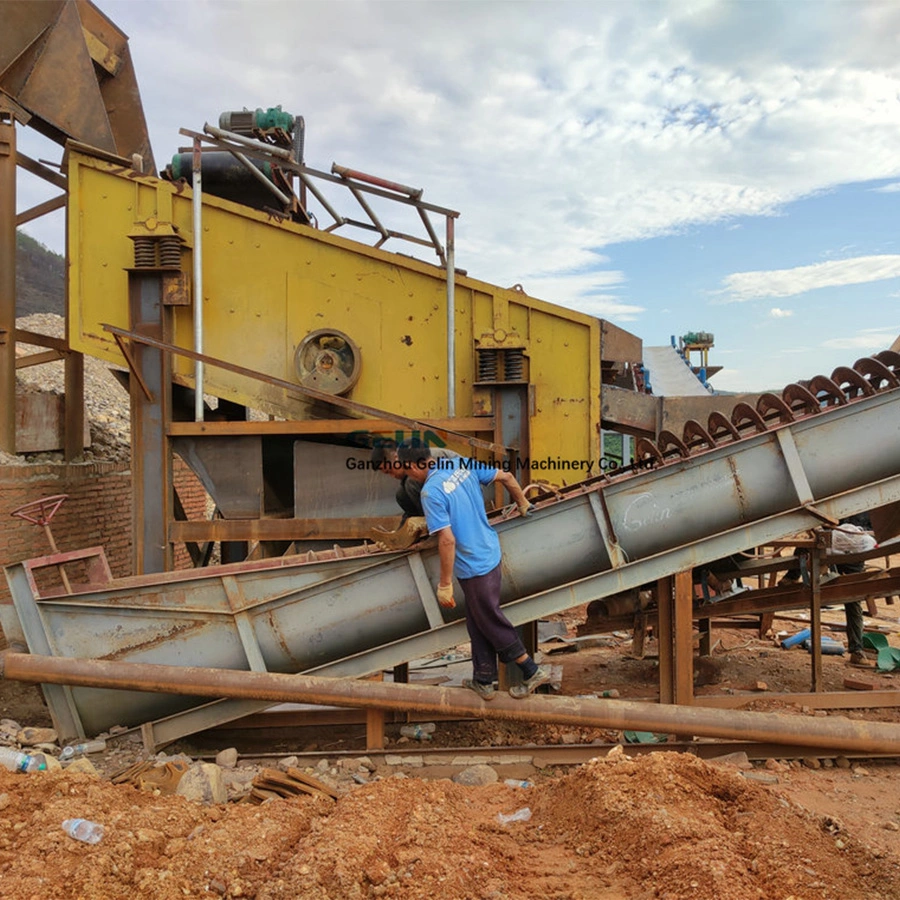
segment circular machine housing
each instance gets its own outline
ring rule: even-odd
[[[295,355],[295,369],[300,383],[305,387],[335,395],[341,395],[350,391],[359,379],[361,364],[361,352],[349,336],[337,329],[317,329],[305,336],[298,346]]]

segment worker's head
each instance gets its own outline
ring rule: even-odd
[[[401,443],[397,449],[397,457],[401,465],[403,474],[417,481],[424,481],[428,474],[432,459],[431,452],[428,446],[418,440]]]
[[[371,457],[372,467],[397,479],[404,478],[403,466],[398,459],[397,443],[393,440],[385,439],[377,442],[373,447]]]

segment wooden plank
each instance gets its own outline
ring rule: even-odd
[[[331,787],[299,769],[292,767],[288,767],[286,771],[291,778],[317,790],[335,799],[338,799],[338,794]]]

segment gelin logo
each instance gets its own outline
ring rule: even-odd
[[[398,430],[391,434],[372,432],[368,430],[359,430],[348,433],[348,440],[353,444],[360,447],[369,448],[392,446],[403,444],[415,447],[421,446],[428,447],[444,448],[448,445],[439,435],[430,430],[421,431],[417,430],[406,431]]]
[[[626,508],[623,518],[623,527],[625,531],[634,532],[651,525],[665,522],[671,518],[671,510],[667,507],[661,507],[657,502],[652,493],[644,492],[636,496]]]

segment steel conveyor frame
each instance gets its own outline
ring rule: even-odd
[[[658,467],[631,476],[585,482],[541,501],[534,517],[505,519],[497,524],[504,553],[504,609],[516,625],[678,573],[847,515],[900,502],[900,391],[886,378],[890,387],[769,428],[764,422],[751,437],[735,436],[702,452],[658,454]],[[459,608],[446,623],[432,593],[438,570],[437,549],[426,544],[404,554],[309,564],[300,560],[236,565],[194,573],[124,579],[64,597],[39,597],[25,562],[6,568],[16,612],[0,610],[6,635],[20,633],[31,653],[353,677],[369,674],[467,641]],[[266,702],[224,700],[146,715],[139,711],[146,694],[61,688],[48,692],[48,702],[64,737],[123,722],[122,695],[137,704],[147,743],[158,745],[265,708]]]

